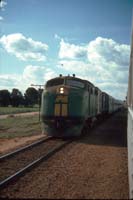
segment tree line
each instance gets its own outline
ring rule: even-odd
[[[15,88],[14,87],[10,93],[8,90],[4,89],[5,90],[0,90],[0,106],[2,107],[6,107],[10,105],[14,107],[23,106],[28,107],[32,107],[36,104],[40,104],[41,102],[41,96],[43,89],[36,90],[36,89],[32,87],[28,87],[30,88],[27,88],[23,96],[22,92],[19,89]]]

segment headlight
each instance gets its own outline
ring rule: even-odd
[[[61,94],[64,94],[64,88],[62,86],[59,90],[60,95]]]

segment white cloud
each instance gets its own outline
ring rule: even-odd
[[[23,77],[22,75],[23,81],[24,79],[26,83],[29,83],[30,81],[30,84],[38,84],[36,83],[41,84],[43,81],[44,83],[44,77],[45,67],[39,66],[35,66],[29,65],[25,67],[23,73]]]
[[[3,0],[1,0],[0,3],[0,9],[3,11],[6,9],[4,8],[7,4],[7,2]]]
[[[45,82],[48,80],[57,76],[57,73],[53,70],[49,68],[47,68],[45,72],[44,77]]]
[[[0,21],[3,21],[4,19],[1,15],[0,17]]]
[[[72,71],[70,72],[75,71],[76,71],[80,73],[80,72],[84,72],[88,70],[89,67],[88,64],[83,61],[71,60],[70,61],[66,60],[63,60],[59,61],[59,63],[58,68],[63,69],[64,69],[69,72]]]
[[[98,36],[95,40],[91,41],[87,44],[80,46],[78,46],[74,44],[66,43],[63,39],[60,43],[59,58],[61,59],[59,63],[61,64],[57,67],[64,69],[67,73],[69,72],[74,73],[79,77],[81,77],[90,81],[101,89],[104,90],[116,98],[121,98],[119,99],[125,98],[126,94],[127,87],[128,73],[129,62],[130,50],[130,45],[120,44],[111,39],[103,38]],[[80,56],[77,55],[81,53],[82,51],[84,56],[87,55],[87,59],[85,59],[79,60]],[[68,58],[74,59],[72,60],[68,60]]]
[[[31,86],[31,84],[39,84],[43,85],[47,82],[46,81],[56,76],[56,73],[51,69],[45,66],[37,66],[29,65],[25,67],[21,78],[22,82],[20,83],[20,87],[23,91],[27,88]]]
[[[37,66],[29,65],[27,66],[26,66],[23,72],[23,80],[25,80],[29,85],[29,81],[32,85],[32,83],[35,84],[44,84],[48,79],[53,78],[56,74],[52,69],[42,66]]]
[[[54,37],[55,39],[60,40],[61,40],[61,37],[57,34],[55,34]]]
[[[66,58],[70,59],[81,58],[86,56],[87,51],[86,47],[76,45],[64,42],[63,38],[60,42],[59,58],[62,59]]]
[[[13,54],[14,55],[21,60],[26,61],[26,60],[35,61],[42,61],[46,60],[45,54],[48,49],[48,45],[38,41],[35,41],[31,38],[27,38],[20,33],[14,33],[16,34],[12,34],[5,36],[4,34],[0,39],[0,44],[2,44],[3,48],[9,53]]]
[[[4,75],[0,75],[0,89],[2,90],[3,89],[7,89],[8,88],[9,90],[13,90],[11,89],[15,87],[19,88],[19,81],[21,78],[21,76],[16,74],[2,74]]]
[[[9,89],[10,91],[14,88],[18,88],[20,91],[25,92],[25,90],[29,87],[31,87],[31,84],[40,84],[42,85],[46,83],[46,81],[56,76],[57,74],[51,69],[47,67],[43,66],[35,66],[29,65],[25,67],[23,72],[22,75],[14,74],[10,74],[0,75],[0,89]]]
[[[111,39],[99,37],[92,41],[87,44],[82,45],[78,45],[67,43],[62,39],[60,42],[59,59],[57,68],[62,72],[58,73],[71,74],[75,73],[77,77],[91,81],[95,85],[99,87],[100,89],[117,98],[124,99],[126,95],[127,89],[128,72],[129,62],[130,49],[129,45],[120,44]],[[16,87],[24,90],[32,84],[45,84],[46,80],[57,76],[57,73],[53,70],[45,66],[37,66],[29,65],[25,67],[22,76],[12,75],[0,75],[0,84],[2,89],[2,85],[6,85],[9,87]],[[13,35],[3,36],[0,41],[8,52],[20,57],[26,58],[26,53],[28,58],[31,52],[36,57],[36,53],[40,50],[41,55],[48,49],[47,45],[34,41],[30,38],[26,38],[21,34],[11,34]]]
[[[101,67],[113,69],[113,67],[119,68],[124,71],[126,66],[126,70],[129,63],[129,59],[130,49],[129,45],[121,44],[118,43],[111,39],[104,38],[100,37],[97,38],[89,43],[88,46],[87,52],[88,54],[88,59],[90,63],[97,65],[99,64],[103,66]]]
[[[108,93],[115,97],[120,98],[125,98],[127,90],[128,72],[129,63],[130,49],[130,45],[120,44],[111,39],[103,38],[99,37],[92,41],[90,42],[88,46],[88,60],[91,66],[96,70],[95,76],[95,82],[101,89],[105,89]]]

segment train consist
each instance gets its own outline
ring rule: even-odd
[[[103,117],[108,115],[116,111],[122,107],[122,102],[115,99],[106,93],[102,91],[97,87],[94,86],[91,82],[75,77],[75,75],[71,76],[63,76],[61,75],[46,82],[45,88],[42,94],[41,117],[43,133],[52,136],[58,137],[62,137],[79,136],[82,132],[83,128],[89,126],[96,120]]]

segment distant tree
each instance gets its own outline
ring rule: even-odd
[[[11,102],[10,93],[8,90],[0,90],[0,106],[2,106],[7,107],[10,103]]]
[[[12,88],[11,97],[11,104],[13,107],[17,107],[21,104],[23,103],[23,95],[22,94],[18,89],[14,88],[13,90]]]
[[[33,106],[34,104],[38,104],[38,92],[35,88],[31,87],[30,87],[25,91],[25,95],[23,96],[25,96],[25,100],[26,104]]]

